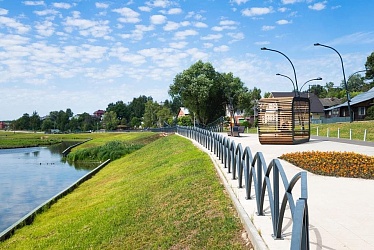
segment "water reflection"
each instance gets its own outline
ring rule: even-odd
[[[0,149],[0,232],[4,230],[28,213],[69,186],[99,164],[70,164],[62,159],[62,151],[76,142],[69,142],[47,147],[39,147],[12,149]]]

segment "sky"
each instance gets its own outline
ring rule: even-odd
[[[26,113],[36,112],[42,117],[53,111],[71,109],[75,115],[86,112],[91,114],[98,109],[106,109],[108,104],[120,101],[127,103],[142,95],[151,96],[157,103],[169,99],[168,90],[175,76],[199,60],[211,63],[217,72],[231,73],[242,80],[248,89],[259,88],[263,93],[274,91],[293,91],[291,80],[275,74],[283,74],[298,82],[299,89],[306,82],[317,77],[323,77],[322,81],[309,81],[301,90],[307,89],[309,84],[319,84],[324,86],[329,81],[340,87],[343,76],[339,55],[331,49],[312,45],[319,43],[335,48],[343,58],[346,77],[355,72],[363,69],[368,56],[374,51],[374,32],[373,17],[374,0],[329,0],[325,1],[303,0],[163,0],[140,1],[136,0],[110,0],[28,1],[0,0],[0,121],[17,119]],[[290,59],[295,68],[296,80],[291,63],[281,53],[261,50],[262,46],[279,51]]]

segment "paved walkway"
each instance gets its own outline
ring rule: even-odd
[[[374,180],[348,178],[328,177],[308,173],[308,198],[310,229],[310,249],[374,249]],[[232,180],[232,175],[228,173],[215,155],[205,150],[214,161],[224,183],[235,197],[234,202],[238,206],[241,216],[245,223],[249,224],[247,228],[254,234],[252,240],[257,249],[290,249],[290,244],[292,225],[291,216],[288,210],[283,224],[284,232],[284,240],[274,240],[272,236],[272,226],[270,214],[269,202],[265,201],[265,216],[256,216],[256,200],[245,200],[245,188],[239,189],[237,180]],[[249,146],[253,155],[257,152],[262,152],[268,165],[272,159],[289,152],[318,150],[319,151],[338,151],[355,152],[367,155],[374,156],[374,143],[367,142],[341,141],[324,137],[313,137],[310,142],[296,145],[261,145],[256,134],[242,134],[241,137],[234,137],[235,143],[241,143],[243,147]],[[281,160],[282,165],[289,181],[297,173],[303,170],[293,165]],[[299,184],[293,189],[298,191]],[[284,192],[282,190],[279,195],[283,196]],[[299,197],[296,191],[295,200]]]

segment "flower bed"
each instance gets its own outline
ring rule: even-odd
[[[356,153],[350,152],[334,152],[308,151],[306,152],[300,152],[283,154],[279,158],[287,161],[301,168],[313,173],[326,176],[347,177],[355,178],[374,179],[374,157]]]

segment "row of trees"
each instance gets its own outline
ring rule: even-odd
[[[174,125],[178,122],[183,125],[192,125],[192,118],[201,125],[206,125],[225,115],[227,106],[232,108],[230,109],[243,111],[246,116],[252,115],[254,111],[254,106],[261,97],[261,90],[255,87],[250,91],[239,78],[230,73],[218,73],[209,62],[198,61],[182,72],[176,75],[169,89],[169,95],[173,98],[160,103],[155,102],[152,97],[140,96],[127,103],[120,101],[108,104],[103,118],[98,117],[85,113],[74,116],[72,110],[68,108],[64,111],[51,111],[49,115],[42,119],[35,110],[31,116],[26,113],[21,117],[11,123],[11,129],[19,130],[47,131],[53,129],[57,129],[61,131],[85,131],[102,129],[113,130],[119,127],[126,128],[147,128]],[[351,97],[359,93],[367,91],[374,87],[374,51],[367,59],[365,76],[354,74],[348,77],[347,84]],[[339,88],[333,87],[334,83],[330,82],[324,86],[312,85],[307,91],[311,92],[322,98],[326,97],[345,98],[346,96],[344,81]],[[191,116],[175,120],[181,106],[189,109]],[[264,97],[268,97],[269,93],[265,93]]]

